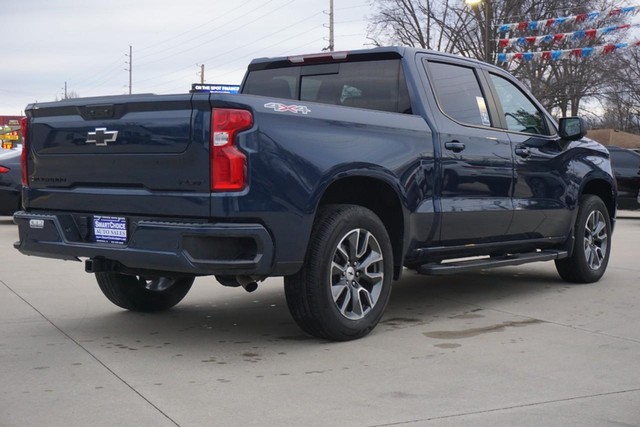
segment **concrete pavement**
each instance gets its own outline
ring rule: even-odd
[[[288,313],[280,279],[270,279],[253,294],[222,287],[212,278],[199,278],[185,300],[171,311],[158,314],[129,313],[114,306],[101,294],[93,277],[83,272],[83,264],[23,256],[11,247],[18,234],[9,217],[0,217],[0,426],[352,426],[577,426],[640,425],[640,246],[640,221],[637,214],[623,212],[616,226],[609,271],[597,285],[570,285],[561,281],[551,262],[441,278],[425,277],[409,273],[395,285],[385,317],[371,335],[355,342],[335,343],[309,338],[296,327]]]

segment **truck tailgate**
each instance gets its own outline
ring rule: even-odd
[[[61,103],[33,105],[27,112],[30,118],[28,167],[29,183],[24,199],[28,209],[40,209],[145,215],[206,217],[210,214],[209,157],[208,151],[210,110],[206,96],[201,101],[186,95],[142,95],[70,100]],[[193,107],[200,104],[201,109]]]

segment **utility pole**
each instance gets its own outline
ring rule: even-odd
[[[68,99],[67,84],[67,83],[65,80],[64,87],[64,99]]]
[[[130,44],[129,49],[129,54],[124,55],[129,57],[128,61],[125,61],[125,64],[128,64],[128,68],[124,70],[129,72],[129,95],[133,94],[132,93],[132,47]]]
[[[329,27],[329,51],[334,51],[335,44],[334,43],[334,0],[330,0]]]
[[[321,50],[324,51],[334,51],[335,44],[334,43],[334,0],[330,0],[330,4],[329,11],[324,11],[324,13],[329,15],[329,46]]]
[[[197,73],[200,77],[200,83],[203,84],[204,84],[204,70],[205,66],[206,65],[202,64],[200,66],[200,71],[201,72]]]

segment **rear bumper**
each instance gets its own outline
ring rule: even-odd
[[[121,264],[130,270],[169,272],[198,275],[270,275],[273,263],[274,245],[269,232],[260,224],[212,223],[190,223],[183,220],[155,220],[140,218],[128,218],[128,240],[126,244],[106,243],[95,243],[91,228],[92,216],[85,214],[53,213],[41,214],[21,211],[14,214],[14,221],[19,227],[19,240],[13,246],[24,254],[58,259],[73,260],[84,258],[108,260]]]

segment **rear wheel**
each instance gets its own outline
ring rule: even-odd
[[[576,283],[589,283],[597,281],[601,278],[607,268],[611,245],[611,223],[608,211],[603,201],[595,195],[586,195],[581,198],[575,226],[575,239],[572,256],[567,258],[555,261],[558,272],[564,280]]]
[[[127,310],[143,312],[153,312],[166,310],[174,306],[182,300],[189,291],[194,281],[193,277],[172,278],[168,277],[151,277],[127,275],[118,273],[96,273],[96,278],[99,286],[104,295],[114,304]]]
[[[389,298],[393,272],[392,250],[387,231],[378,217],[371,211],[363,207],[351,205],[333,205],[322,208],[315,222],[304,266],[296,275],[285,277],[285,294],[290,311],[296,322],[305,332],[318,337],[341,341],[355,339],[366,335],[376,326],[383,314]]]

